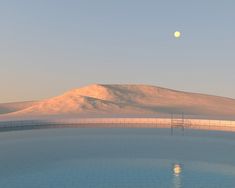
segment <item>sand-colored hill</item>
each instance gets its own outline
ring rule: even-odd
[[[26,101],[24,102],[20,102],[4,103],[0,103],[0,114],[4,114],[14,112],[30,107],[38,102],[36,101]]]
[[[148,85],[112,85],[94,84],[88,86],[72,90],[67,92],[62,95],[35,103],[12,113],[7,114],[8,117],[21,116],[48,116],[52,115],[91,114],[142,114],[140,115],[149,114],[158,114],[181,113],[183,112],[188,115],[212,116],[227,117],[231,117],[235,115],[235,100],[233,99],[215,96],[177,91]]]

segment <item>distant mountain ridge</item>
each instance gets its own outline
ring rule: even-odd
[[[19,116],[48,116],[52,115],[91,114],[157,114],[182,113],[183,112],[189,115],[216,116],[222,116],[227,117],[235,116],[235,100],[228,98],[208,95],[193,93],[179,91],[148,85],[127,85],[129,84],[117,85],[94,84],[84,87],[71,90],[59,96],[36,102],[30,102],[15,110],[7,114],[0,116],[6,116],[10,117]],[[1,109],[1,103],[0,105],[0,111]]]

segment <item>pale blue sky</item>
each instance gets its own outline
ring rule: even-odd
[[[93,83],[141,83],[161,86],[181,90],[219,95],[235,98],[235,0],[229,0],[150,0],[39,0],[0,0],[0,83],[1,87],[0,102],[42,99],[57,95],[70,89]],[[173,33],[176,29],[182,31],[182,37],[178,40],[174,39]]]

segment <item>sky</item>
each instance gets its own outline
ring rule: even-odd
[[[112,84],[149,84],[179,90],[217,95],[235,98],[235,23],[235,0],[177,0],[98,0],[10,0],[0,0],[0,103],[15,101],[40,100],[61,94],[71,89],[95,83]],[[178,40],[173,37],[173,33],[178,30],[183,34]]]

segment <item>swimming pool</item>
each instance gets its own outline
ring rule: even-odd
[[[66,187],[73,188],[77,187],[86,188],[90,187],[101,188],[105,188],[120,187],[124,188],[161,187],[165,188],[170,187],[174,188],[189,187],[229,187],[235,187],[235,133],[230,133],[220,132],[187,130],[184,137],[177,130],[172,137],[168,129],[134,129],[70,128],[63,128],[59,129],[49,129],[5,132],[0,132],[0,187],[9,188],[48,188],[62,188]]]

